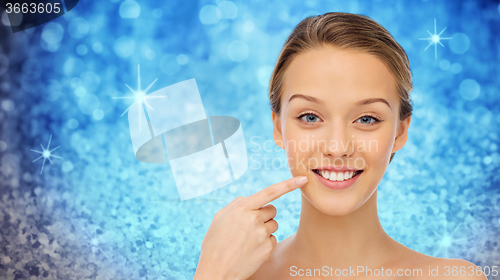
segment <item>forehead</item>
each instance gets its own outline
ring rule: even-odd
[[[332,99],[338,104],[341,100],[346,102],[375,97],[387,99],[392,103],[397,103],[399,99],[394,78],[385,64],[377,57],[368,53],[350,50],[341,50],[330,46],[326,46],[319,49],[312,50],[302,53],[295,57],[285,73],[284,80],[283,94],[281,99],[282,105],[292,95],[298,93],[311,95],[327,101]]]

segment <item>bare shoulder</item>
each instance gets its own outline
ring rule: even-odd
[[[395,268],[401,267],[410,269],[414,276],[428,276],[434,279],[456,279],[479,280],[488,280],[482,272],[481,268],[470,262],[462,259],[439,258],[423,254],[398,243],[396,247],[400,253],[397,256],[396,261],[392,263],[392,267]],[[421,279],[421,277],[413,277],[416,279]]]
[[[289,274],[288,274],[286,263],[287,265],[287,257],[286,252],[288,245],[289,237],[277,244],[270,257],[267,261],[263,263],[255,273],[249,278],[246,280],[273,280],[288,279]]]
[[[259,268],[251,277],[247,278],[247,280],[259,280],[274,279],[274,274],[276,270],[275,268],[276,266],[276,257],[271,256],[268,260],[263,263]]]
[[[434,269],[438,272],[438,276],[434,279],[451,279],[484,280],[488,278],[482,272],[481,268],[470,262],[466,260],[460,259],[441,258],[437,258],[431,257],[429,264],[430,269]]]

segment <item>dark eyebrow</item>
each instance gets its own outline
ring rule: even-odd
[[[360,106],[369,104],[377,102],[381,102],[387,104],[391,110],[393,110],[392,109],[389,103],[386,99],[382,98],[369,98],[367,99],[361,100],[355,103],[356,106]],[[300,94],[294,94],[289,98],[288,102],[295,98],[302,98],[308,101],[324,105],[325,103],[321,100],[317,98],[311,96]]]
[[[391,110],[393,110],[392,109],[389,103],[386,99],[380,98],[369,98],[367,99],[361,100],[357,102],[356,103],[357,106],[365,105],[377,102],[381,102],[387,104]]]
[[[311,96],[300,94],[295,94],[291,96],[288,101],[289,103],[292,99],[297,98],[302,98],[308,101],[324,105],[325,103],[321,100]]]

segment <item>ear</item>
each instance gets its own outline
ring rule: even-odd
[[[273,112],[272,111],[273,130],[273,138],[277,146],[282,147],[280,148],[285,149],[284,144],[281,127],[281,118]]]
[[[405,144],[407,140],[408,136],[408,131],[411,120],[411,115],[404,120],[400,121],[400,123],[398,126],[398,130],[397,134],[392,151],[392,153],[393,153],[401,149]]]

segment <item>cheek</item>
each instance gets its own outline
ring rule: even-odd
[[[368,133],[358,135],[358,138],[356,150],[359,151],[368,162],[368,164],[374,167],[380,163],[382,163],[389,159],[394,144],[393,131],[389,128],[379,129],[379,130]]]
[[[314,145],[313,140],[317,137],[313,134],[309,132],[305,132],[294,127],[290,127],[285,130],[283,136],[285,143],[285,147],[288,164],[291,172],[293,176],[305,175],[309,170],[308,166],[310,165],[313,151],[314,150],[313,145]]]

